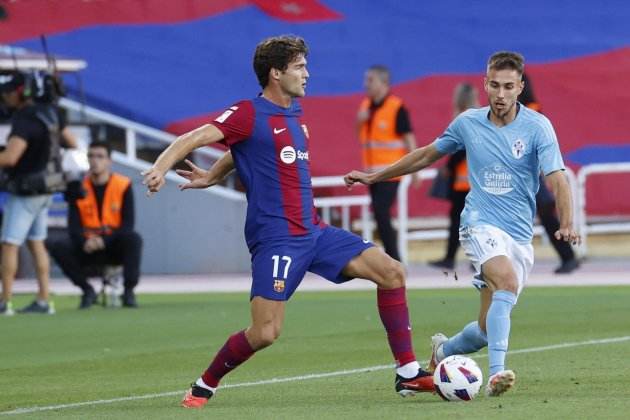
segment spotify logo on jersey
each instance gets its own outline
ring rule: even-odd
[[[296,159],[303,160],[309,160],[309,155],[308,151],[304,152],[299,150],[296,151],[292,146],[285,146],[280,153],[280,158],[282,162],[286,164],[290,164],[295,163]]]
[[[295,149],[291,146],[286,146],[281,150],[280,154],[280,158],[283,163],[288,164],[295,162],[297,156],[296,153]]]

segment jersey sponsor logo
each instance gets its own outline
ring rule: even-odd
[[[287,130],[286,126],[285,128],[274,128],[273,130],[274,134],[279,134],[285,131],[286,130]]]
[[[282,293],[285,289],[285,282],[286,281],[277,279],[275,280],[274,281],[274,285],[273,287],[275,292]]]
[[[512,152],[513,156],[517,159],[521,159],[524,155],[526,146],[523,140],[519,138],[517,139],[516,139],[512,145]]]
[[[238,110],[238,106],[232,106],[218,117],[214,120],[215,122],[222,123],[229,117],[234,113],[234,111]]]
[[[494,195],[502,195],[511,192],[514,188],[512,185],[512,175],[506,168],[499,164],[496,164],[491,166],[486,167],[481,170],[481,186],[484,191]]]
[[[291,164],[298,160],[309,160],[309,151],[304,152],[299,150],[296,151],[292,146],[285,146],[280,153],[280,158],[283,163],[287,164]]]

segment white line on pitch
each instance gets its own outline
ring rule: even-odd
[[[20,408],[9,411],[0,412],[0,415],[13,415],[81,407],[84,406],[99,405],[164,397],[168,396],[183,395],[183,390],[117,398],[47,406],[26,408]],[[393,368],[394,364],[388,364],[362,368],[345,370],[323,373],[317,373],[291,377],[279,378],[275,378],[258,381],[223,385],[220,389],[256,386],[323,378],[348,375],[376,371]],[[616,343],[630,341],[630,336],[622,336],[603,339],[564,343],[545,346],[514,350],[509,350],[508,355],[538,352],[575,347],[593,345]],[[485,355],[474,357],[476,358],[485,357]]]

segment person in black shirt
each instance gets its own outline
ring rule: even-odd
[[[15,71],[0,74],[0,91],[4,104],[13,111],[10,131],[5,150],[0,153],[0,166],[7,176],[8,199],[4,207],[2,226],[2,297],[0,301],[0,315],[14,315],[11,303],[13,281],[17,272],[19,247],[26,241],[34,260],[39,289],[36,300],[19,312],[25,312],[54,314],[54,308],[49,299],[49,258],[44,244],[47,234],[47,214],[51,201],[51,192],[63,190],[64,185],[60,165],[59,146],[76,147],[76,141],[68,129],[57,107],[51,103],[35,103],[32,98],[31,85],[24,74]]]
[[[129,178],[111,171],[111,150],[109,144],[104,142],[92,142],[88,151],[89,171],[83,182],[83,196],[69,203],[68,228],[69,235],[56,241],[49,241],[48,246],[53,258],[68,278],[83,291],[79,309],[87,309],[96,302],[96,293],[87,280],[86,266],[101,266],[107,264],[123,264],[124,290],[122,298],[123,307],[137,307],[134,290],[139,280],[142,244],[142,238],[134,229],[135,217],[133,192]]]
[[[556,203],[553,195],[549,190],[541,174],[539,185],[540,184],[539,190],[536,195],[536,204],[537,214],[551,244],[560,258],[561,264],[555,270],[555,274],[568,274],[579,268],[580,264],[569,242],[556,239],[554,234],[558,229],[560,225],[556,212]],[[525,84],[523,91],[517,99],[525,106],[538,112],[542,112],[542,107],[535,97],[531,81],[525,72],[522,77]]]

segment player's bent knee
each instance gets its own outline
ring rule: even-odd
[[[258,350],[272,345],[279,336],[280,336],[281,330],[280,328],[272,325],[266,325],[261,328],[256,329],[252,328],[249,338],[251,346],[257,350]]]
[[[518,281],[516,278],[509,277],[502,279],[497,285],[496,290],[503,290],[511,292],[515,294],[519,293],[518,292]]]
[[[384,286],[390,288],[397,288],[405,286],[405,273],[404,266],[398,261],[392,258],[388,258],[385,267],[383,267],[383,277],[382,281]]]

